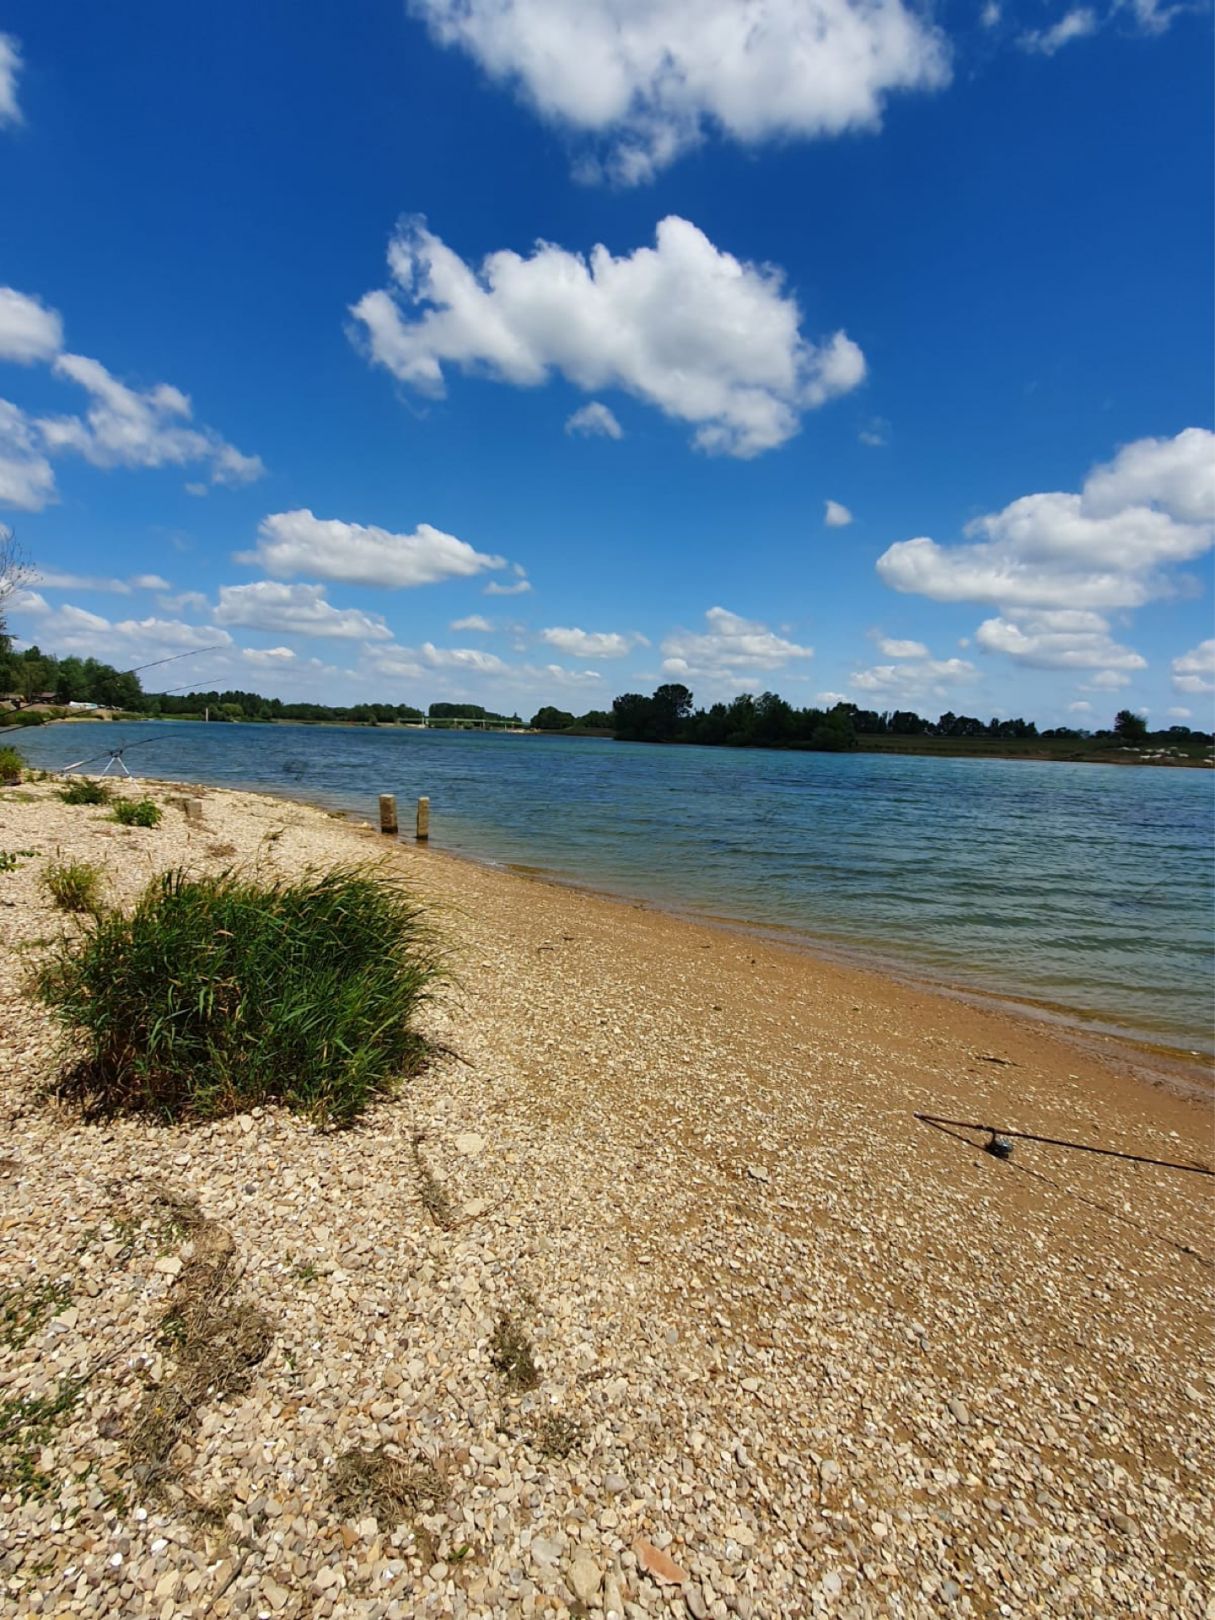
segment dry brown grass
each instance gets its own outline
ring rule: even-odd
[[[173,1472],[173,1450],[191,1433],[203,1404],[248,1389],[255,1369],[269,1350],[274,1334],[267,1316],[237,1296],[233,1267],[235,1245],[226,1230],[203,1216],[195,1203],[162,1194],[163,1214],[192,1242],[192,1252],[172,1286],[169,1309],[161,1323],[162,1340],[175,1357],[174,1369],[162,1382],[147,1389],[133,1420],[127,1443],[137,1476],[146,1485],[162,1485]]]

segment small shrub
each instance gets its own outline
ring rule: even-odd
[[[505,1313],[498,1317],[490,1342],[490,1362],[512,1391],[525,1392],[536,1388],[541,1379],[535,1363],[531,1342],[522,1328],[512,1315]]]
[[[150,884],[130,914],[101,914],[81,936],[62,943],[38,974],[38,991],[82,1049],[82,1061],[68,1078],[68,1087],[105,1108],[152,1110],[167,1118],[215,1117],[274,1099],[334,1124],[348,1124],[375,1096],[390,1094],[420,1057],[423,1045],[409,1022],[439,971],[432,940],[417,908],[393,879],[374,869],[351,867],[271,880],[230,871],[215,875],[165,874]]]
[[[100,805],[110,802],[110,787],[104,782],[81,777],[72,779],[59,795],[63,802],[70,805]]]
[[[122,799],[115,803],[113,815],[114,820],[124,825],[148,828],[155,827],[162,818],[162,810],[150,799],[145,797],[139,800]]]
[[[9,745],[0,747],[0,785],[15,785],[21,782],[25,765],[25,761],[18,751]]]
[[[103,875],[100,867],[88,861],[57,860],[49,863],[41,877],[41,881],[56,906],[62,910],[74,913],[98,913],[100,909],[100,897]]]
[[[6,850],[0,849],[0,873],[6,873],[15,870],[21,860],[33,858],[37,852],[33,850]]]

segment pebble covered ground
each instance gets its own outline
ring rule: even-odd
[[[203,822],[190,823],[165,785],[161,826],[127,829],[39,783],[0,793],[0,850],[25,851],[0,882],[0,1616],[653,1617],[1215,1616],[1211,1178],[1020,1140],[1008,1162],[983,1151],[984,1134],[917,1122],[916,1112],[1022,1129],[1180,1164],[1211,1165],[1210,1104],[1143,1083],[1114,1046],[1078,1045],[1046,1027],[756,940],[385,841],[319,810],[247,794],[203,792]],[[280,870],[367,856],[400,862],[437,913],[453,975],[425,1017],[435,1055],[401,1095],[340,1135],[273,1108],[190,1129],[83,1117],[44,1089],[55,1072],[54,1032],[25,987],[31,963],[70,922],[49,903],[38,876],[57,851],[105,863],[110,902],[124,903],[165,866],[258,862]],[[204,1298],[208,1339],[195,1339],[188,1299]]]

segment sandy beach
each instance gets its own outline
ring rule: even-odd
[[[0,850],[33,851],[0,877],[0,1292],[58,1289],[28,1337],[0,1335],[2,1410],[84,1379],[33,1450],[40,1488],[0,1495],[0,1614],[176,1616],[741,1616],[1212,1616],[1215,1368],[1211,1358],[1214,1243],[1210,1097],[1150,1082],[1148,1055],[761,940],[389,841],[314,807],[204,788],[202,824],[186,821],[179,787],[150,785],[166,816],[156,829],[117,827],[104,809],[63,806],[49,781],[0,792]],[[352,1131],[329,1135],[276,1108],[193,1128],[83,1118],[44,1090],[55,1073],[55,1032],[24,988],[32,961],[70,922],[48,902],[38,874],[57,850],[106,865],[109,902],[126,903],[162,869],[258,862],[275,871],[378,857],[399,866],[435,915],[452,973],[424,1019],[435,1050],[424,1071]],[[274,1338],[242,1391],[203,1403],[173,1449],[171,1478],[148,1490],[131,1455],[131,1430],[149,1390],[172,1384],[175,1355],[162,1323],[181,1266],[220,1232],[241,1294],[271,1322]],[[339,1487],[344,1454],[385,1445],[414,1475],[410,1513],[359,1511]],[[984,1133],[922,1122],[922,1115],[1008,1127],[1132,1157],[1018,1140],[1007,1163],[983,1151]],[[535,1360],[533,1388],[502,1369],[504,1319]]]

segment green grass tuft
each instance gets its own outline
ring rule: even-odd
[[[56,906],[62,910],[74,913],[98,913],[101,908],[101,890],[103,875],[101,868],[92,862],[73,860],[57,860],[49,863],[41,875],[41,881]]]
[[[0,746],[0,783],[7,785],[17,784],[21,782],[25,766],[24,759],[17,750],[8,745]]]
[[[67,786],[59,794],[60,799],[65,803],[72,805],[98,805],[108,803],[112,792],[107,783],[82,777],[71,778]]]
[[[123,825],[150,828],[155,827],[162,818],[162,810],[150,799],[145,797],[139,800],[121,799],[114,804],[113,819]]]
[[[433,940],[418,908],[393,878],[376,869],[349,867],[271,880],[230,871],[216,875],[165,874],[150,884],[130,914],[99,914],[81,936],[64,941],[38,974],[38,990],[83,1052],[67,1087],[104,1109],[151,1110],[166,1118],[210,1118],[276,1100],[330,1124],[348,1124],[377,1096],[389,1095],[421,1057],[422,1042],[411,1026],[412,1016],[439,972]]]

